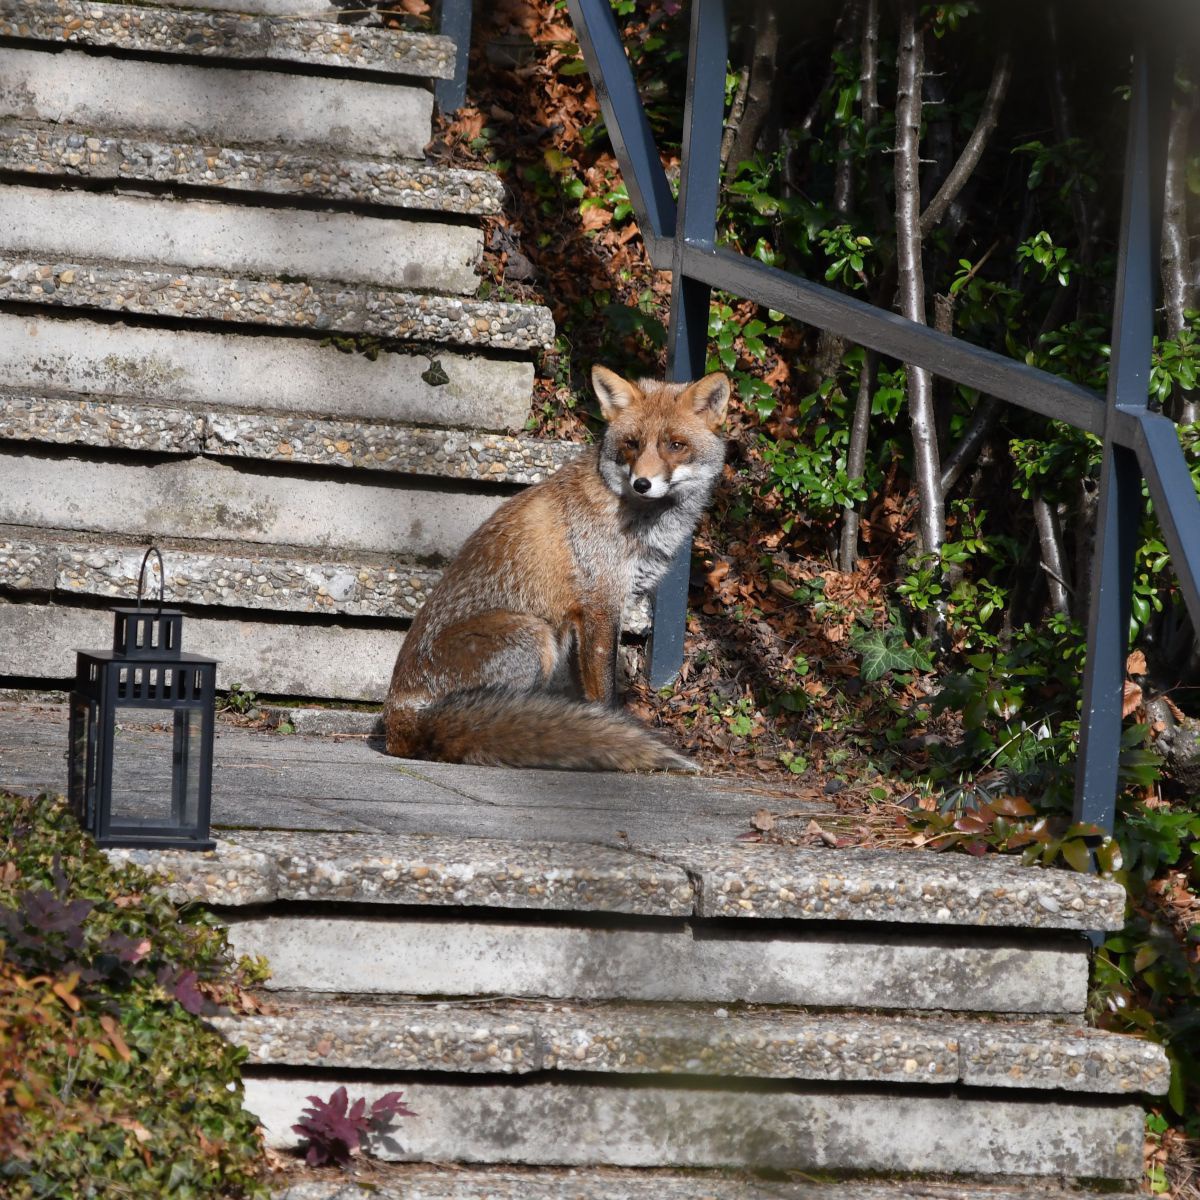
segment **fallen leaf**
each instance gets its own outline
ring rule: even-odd
[[[109,1014],[105,1013],[100,1016],[99,1021],[114,1049],[123,1061],[129,1061],[131,1057],[131,1052],[122,1035],[115,1019]]]
[[[1122,718],[1127,717],[1141,705],[1143,693],[1141,687],[1130,680],[1126,680],[1123,687]]]
[[[756,811],[751,819],[751,824],[753,828],[762,832],[770,832],[775,826],[776,821],[774,816],[770,811],[765,808],[761,808]]]

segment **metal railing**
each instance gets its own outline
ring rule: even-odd
[[[434,91],[439,112],[446,114],[454,112],[463,106],[465,98],[472,20],[472,0],[441,0],[438,15],[438,33],[455,41],[455,74],[451,79],[437,80]]]
[[[1173,422],[1148,407],[1164,157],[1163,139],[1172,69],[1141,46],[1134,51],[1108,397],[997,353],[981,348],[811,281],[773,268],[715,245],[728,33],[724,0],[692,0],[679,197],[674,201],[608,0],[568,0],[570,12],[647,250],[655,268],[673,271],[672,311],[668,342],[668,376],[675,380],[697,378],[705,369],[710,289],[720,288],[895,359],[1094,434],[1104,441],[1076,780],[1075,818],[1112,829],[1117,789],[1123,693],[1142,480],[1146,482],[1192,622],[1200,630],[1200,507]],[[656,687],[671,682],[682,662],[690,547],[686,547],[657,591],[649,659],[650,682]]]

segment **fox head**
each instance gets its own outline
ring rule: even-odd
[[[644,379],[634,383],[597,364],[592,371],[592,382],[607,426],[600,454],[600,471],[612,491],[629,500],[649,502],[699,493],[707,495],[724,464],[724,442],[716,432],[725,416],[731,388],[725,375],[718,372],[691,383],[665,383]]]

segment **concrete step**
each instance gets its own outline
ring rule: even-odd
[[[509,435],[411,427],[390,422],[335,420],[188,407],[172,407],[116,400],[94,401],[54,396],[0,393],[0,439],[181,455],[203,455],[385,472],[494,484],[530,484],[546,478],[581,452],[579,444]]]
[[[161,546],[165,562],[170,602],[177,604],[337,616],[370,617],[391,620],[413,617],[441,573],[426,566],[368,554],[353,562],[274,554],[245,544],[217,553]],[[16,593],[36,593],[62,601],[67,596],[84,596],[125,601],[135,596],[145,546],[28,537],[25,530],[0,530],[0,589]]]
[[[360,285],[263,279],[198,272],[177,273],[150,266],[64,261],[0,253],[0,301],[122,314],[345,334],[507,351],[524,351],[551,347],[555,331],[550,311],[543,307],[406,292]]]
[[[134,465],[69,458],[45,458],[33,453],[0,457],[0,474],[7,484],[0,492],[0,524],[117,535],[137,544],[152,530],[155,537],[249,543],[266,547],[319,549],[324,557],[360,551],[404,558],[436,558],[453,553],[504,498],[492,492],[448,491],[412,486],[375,486],[354,481],[250,472],[210,459],[167,460],[153,465]]]
[[[482,232],[470,227],[338,213],[315,212],[78,191],[56,191],[11,185],[0,188],[0,238],[9,254],[61,259],[84,257],[186,270],[323,279],[393,288],[472,294],[480,281],[474,271],[482,249]]]
[[[205,616],[186,618],[184,648],[219,659],[217,687],[227,690],[234,682],[264,694],[377,701],[383,699],[403,634],[393,630],[356,628],[334,624],[298,625]],[[75,676],[75,650],[112,647],[112,616],[108,610],[71,608],[41,604],[12,604],[0,600],[0,659],[3,675],[45,680],[64,680]]]
[[[332,78],[148,61],[0,46],[0,118],[71,125],[93,134],[107,130],[153,130],[163,135],[222,145],[243,144],[287,148],[325,146],[339,154],[420,159],[431,132],[433,94],[425,89],[359,79]]]
[[[1016,859],[996,855],[983,858],[864,849],[810,850],[768,845],[663,843],[640,846],[636,853],[505,840],[375,837],[352,833],[321,835],[246,831],[209,853],[152,852],[142,861],[177,878],[176,898],[205,903],[235,903],[222,893],[208,894],[205,881],[211,869],[228,866],[252,884],[253,904],[264,900],[404,905],[425,904],[633,913],[704,918],[782,918],[814,923],[846,922],[984,929],[1054,930],[1119,929],[1123,926],[1124,890],[1119,884],[1070,871],[1026,866]],[[587,884],[608,870],[619,891],[588,902]],[[618,901],[643,896],[651,882],[667,889],[662,902],[652,907]],[[721,899],[732,889],[752,905],[731,913]],[[497,892],[497,879],[510,879],[517,886]]]
[[[538,996],[570,999],[749,1003],[977,1012],[1078,1013],[1084,1009],[1088,970],[1086,941],[1068,933],[1086,919],[1095,927],[1119,927],[1122,888],[1100,880],[995,861],[864,851],[836,852],[650,844],[629,853],[548,844],[411,837],[242,833],[209,856],[154,852],[138,860],[175,877],[175,895],[226,907],[238,952],[265,954],[273,964],[273,988],[292,991],[454,996]],[[788,920],[713,920],[708,897],[713,883],[736,878],[751,896],[764,878],[796,899]],[[1086,918],[1072,904],[1083,897]]]
[[[353,562],[263,552],[261,548],[242,544],[223,547],[220,553],[162,544],[172,603],[281,612],[392,619],[413,617],[440,576],[440,570],[388,556],[363,554]],[[44,597],[88,596],[120,601],[135,598],[144,546],[80,540],[49,535],[29,536],[37,531],[0,527],[0,592],[39,593]],[[623,630],[642,638],[650,628],[649,602],[644,596],[633,600],[622,621]],[[322,718],[325,729],[332,730],[329,718]],[[364,732],[355,725],[349,732]]]
[[[534,371],[531,363],[464,355],[442,349],[434,355],[383,352],[373,359],[306,339],[134,327],[58,317],[50,318],[0,313],[0,387],[29,394],[64,393],[184,406],[208,405],[218,400],[222,408],[292,415],[306,412],[332,421],[347,418],[484,431],[519,432],[529,416]],[[437,362],[448,381],[426,380],[432,362]]]
[[[363,1183],[305,1172],[273,1185],[273,1200],[1083,1200],[1087,1193],[1041,1181],[1031,1185],[997,1185],[980,1182],[867,1181],[860,1178],[840,1182],[774,1178],[729,1171],[682,1172],[648,1169],[591,1168],[586,1169],[438,1166],[419,1164],[375,1165]],[[1138,1193],[1104,1190],[1105,1200],[1138,1200]]]
[[[1171,1072],[1163,1049],[1154,1043],[1076,1025],[1039,1021],[895,1017],[860,1013],[815,1013],[783,1009],[726,1010],[707,1007],[498,1001],[481,1005],[440,1003],[347,1004],[318,994],[273,1003],[268,1014],[214,1017],[211,1022],[232,1042],[245,1048],[260,1077],[281,1066],[340,1071],[420,1072],[513,1075],[554,1072],[819,1080],[824,1082],[1039,1089],[1104,1095],[1165,1094]]]
[[[196,9],[146,4],[129,5],[88,0],[0,0],[0,37],[138,53],[317,66],[332,69],[356,69],[417,78],[452,78],[454,71],[454,45],[447,37],[406,32],[370,25],[346,25],[314,16],[274,15],[239,12],[211,13]]]
[[[0,122],[0,160],[5,170],[40,176],[120,182],[147,181],[280,197],[292,197],[454,214],[497,215],[503,204],[503,184],[492,172],[433,166],[409,160],[352,157],[275,147],[237,147],[162,137],[137,132],[113,133],[34,123]]]
[[[772,1170],[940,1173],[982,1177],[1047,1177],[1134,1181],[1142,1171],[1143,1112],[1138,1105],[1020,1093],[998,1096],[990,1090],[883,1089],[870,1087],[672,1079],[627,1080],[611,1076],[538,1078],[522,1083],[467,1075],[443,1081],[405,1075],[394,1080],[358,1082],[354,1094],[371,1102],[397,1086],[417,1116],[401,1119],[395,1136],[375,1142],[376,1154],[393,1161],[640,1167],[743,1167]],[[291,1128],[311,1095],[329,1096],[335,1080],[321,1074],[246,1079],[245,1106],[262,1120],[269,1145],[290,1146],[300,1140]]]

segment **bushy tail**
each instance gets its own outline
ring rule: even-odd
[[[415,717],[414,746],[405,753],[433,760],[481,764],[588,770],[695,770],[693,765],[623,713],[595,704],[578,703],[563,697],[493,688],[458,691],[421,710]]]

